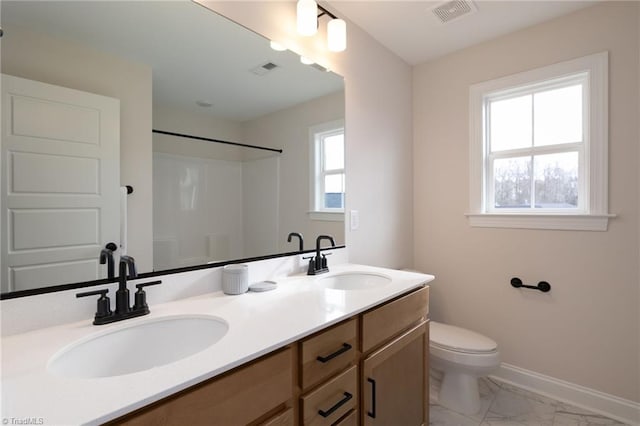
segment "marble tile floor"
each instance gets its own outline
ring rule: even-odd
[[[480,379],[481,409],[478,414],[469,416],[460,414],[438,405],[437,401],[440,379],[435,371],[431,376],[430,426],[582,426],[625,425],[618,421],[536,394],[523,389],[487,378]]]

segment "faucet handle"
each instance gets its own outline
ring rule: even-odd
[[[79,293],[75,294],[77,298],[91,296],[96,295],[100,295],[97,301],[97,308],[94,320],[94,324],[98,325],[101,320],[112,315],[113,314],[110,307],[110,300],[107,296],[109,289],[103,289],[99,290],[91,291]]]
[[[328,268],[327,260],[326,257],[330,255],[332,255],[332,253],[322,253],[321,266],[324,270],[324,268]]]
[[[146,302],[146,294],[143,288],[149,286],[161,284],[162,283],[161,279],[156,281],[148,282],[146,283],[136,284],[136,288],[138,289],[135,294],[135,302],[133,308],[134,311],[143,311],[148,312],[149,310],[148,306]]]

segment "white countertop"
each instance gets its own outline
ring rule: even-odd
[[[216,292],[163,304],[151,305],[149,315],[102,326],[94,326],[91,319],[2,338],[2,410],[0,417],[8,420],[6,424],[19,424],[20,419],[35,418],[36,424],[57,425],[98,424],[111,420],[245,363],[427,283],[435,278],[430,275],[359,265],[346,264],[332,267],[330,273],[314,277],[299,275],[277,279],[277,290],[260,293],[249,292],[235,297]],[[60,350],[76,341],[104,331],[127,327],[150,319],[182,314],[211,315],[225,320],[229,326],[228,332],[220,341],[208,348],[185,359],[149,370],[120,376],[92,379],[72,379],[59,377],[47,371],[47,364],[50,358]],[[373,289],[344,291],[328,289],[318,284],[315,280],[347,271],[370,272],[386,275],[392,279],[390,283]]]

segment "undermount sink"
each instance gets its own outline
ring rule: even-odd
[[[223,320],[215,317],[202,315],[181,315],[154,319],[137,323],[127,327],[92,335],[69,345],[55,354],[48,363],[48,369],[51,373],[68,378],[95,378],[116,376],[134,373],[175,362],[202,351],[219,341],[228,331],[228,324]]]
[[[318,283],[329,289],[342,290],[367,290],[377,288],[391,283],[391,278],[381,274],[365,272],[345,272],[323,277],[318,279]]]

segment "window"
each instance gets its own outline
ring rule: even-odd
[[[310,129],[311,153],[311,218],[318,220],[344,220],[345,178],[344,133],[344,122],[340,120],[315,126]]]
[[[470,211],[469,217],[471,226],[559,229],[606,230],[609,216],[607,211],[607,56],[606,52],[475,85],[470,88]]]

